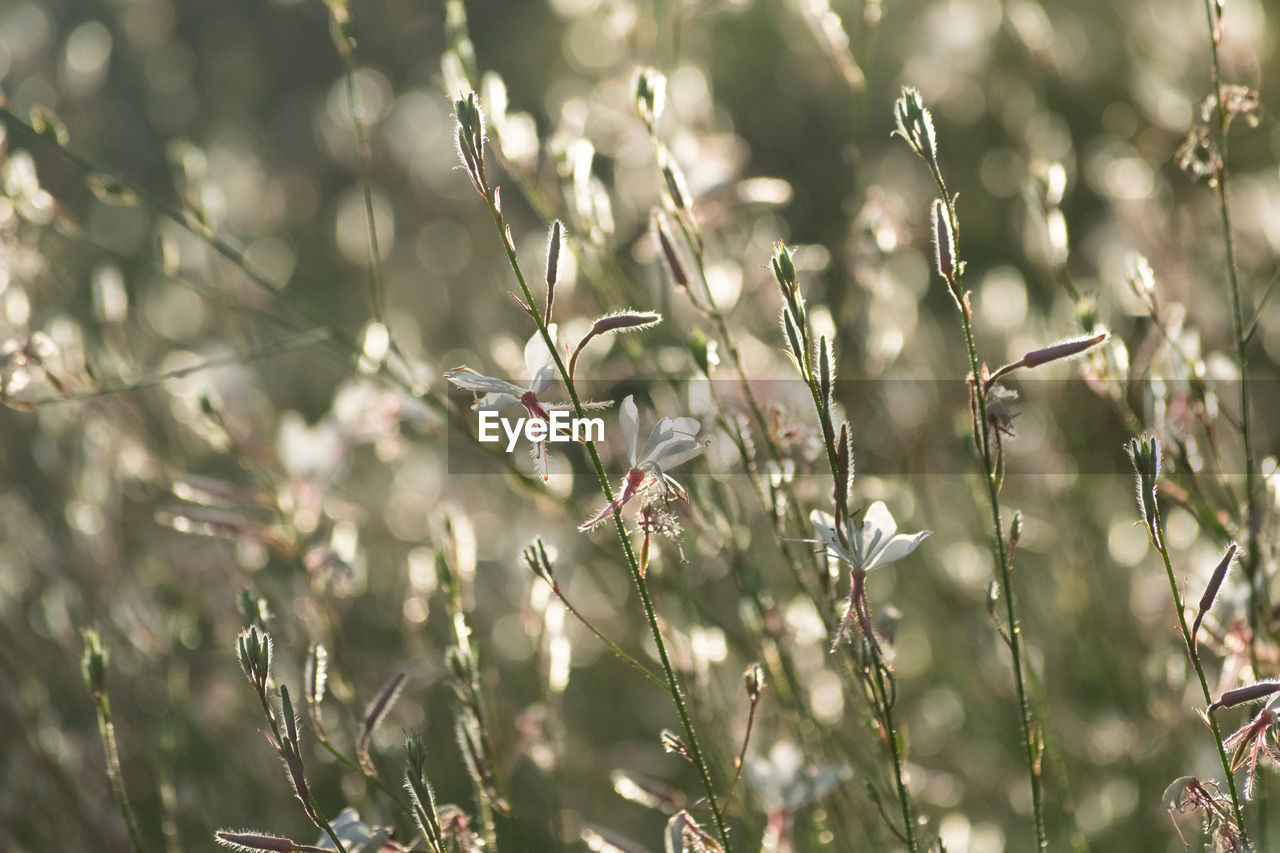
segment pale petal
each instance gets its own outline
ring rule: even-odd
[[[864,568],[868,570],[878,568],[908,556],[919,546],[924,539],[931,535],[932,531],[927,530],[913,535],[907,534],[900,534],[894,537],[877,553],[872,557]]]
[[[661,469],[673,468],[700,454],[705,447],[695,439],[701,425],[696,419],[685,417],[675,419],[663,418],[653,428],[640,457],[640,465],[648,464]]]
[[[535,332],[526,344],[524,355],[526,370],[530,381],[528,388],[538,394],[544,393],[550,385],[555,375],[554,359],[551,350],[547,346],[540,332]],[[556,342],[556,325],[552,324],[547,328],[552,341]]]
[[[814,509],[810,515],[810,522],[813,526],[819,540],[826,548],[830,556],[844,561],[851,564],[855,563],[854,556],[847,551],[840,542],[836,527],[835,519],[829,514],[823,511]]]
[[[638,422],[638,411],[633,396],[629,395],[624,399],[619,408],[619,421],[627,456],[631,466],[635,467],[637,460]]]
[[[478,393],[497,393],[512,394],[518,398],[525,390],[507,381],[483,375],[469,368],[462,367],[448,371],[444,375],[449,382],[460,388]]]
[[[478,411],[490,411],[499,412],[518,404],[521,398],[513,393],[495,392],[487,394],[480,398],[473,404],[472,409]]]
[[[541,369],[535,373],[529,383],[528,390],[537,395],[545,393],[552,383],[556,372],[554,366],[548,366]]]
[[[861,558],[869,564],[874,563],[877,551],[887,545],[897,532],[897,525],[883,501],[876,501],[866,510],[858,536]]]

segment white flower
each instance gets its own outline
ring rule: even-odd
[[[810,517],[819,541],[831,556],[838,558],[858,570],[871,571],[910,555],[931,532],[927,530],[914,534],[898,534],[896,522],[883,502],[877,501],[866,510],[861,527],[856,527],[851,519],[846,521],[845,530],[846,548],[838,535],[834,518],[828,513],[818,510],[812,511]]]
[[[539,331],[535,332],[526,345],[524,352],[525,366],[530,378],[527,386],[523,387],[506,380],[486,376],[464,366],[445,372],[445,378],[456,386],[478,394],[472,409],[500,412],[518,404],[524,407],[530,419],[551,423],[550,413],[557,411],[574,411],[574,406],[564,403],[547,404],[538,398],[550,387],[556,372],[554,357]],[[549,465],[548,442],[543,440],[533,444],[532,455],[538,475],[546,483],[549,479]],[[580,407],[586,411],[607,407],[611,403],[583,402]],[[556,343],[556,324],[549,324],[547,330],[552,343]]]
[[[501,411],[522,402],[524,395],[531,392],[535,398],[546,391],[550,386],[555,374],[554,358],[540,332],[535,332],[525,346],[524,355],[526,370],[530,378],[527,386],[522,387],[506,380],[485,376],[467,367],[459,367],[445,373],[445,378],[456,386],[483,395],[476,400],[473,409]],[[554,344],[556,338],[556,324],[550,324],[547,329]]]
[[[638,428],[638,411],[633,396],[627,396],[619,408],[619,420],[625,446],[632,469],[660,474],[665,470],[674,468],[700,455],[705,449],[705,445],[699,442],[696,437],[701,425],[696,419],[688,417],[672,418],[664,417],[654,426],[639,458],[637,458]]]
[[[688,417],[672,418],[664,417],[653,427],[642,451],[638,452],[638,411],[633,396],[627,396],[619,407],[619,420],[625,446],[631,466],[618,496],[592,518],[579,527],[580,532],[589,530],[620,509],[639,493],[657,484],[670,489],[678,496],[682,496],[685,490],[665,472],[700,455],[707,446],[696,439],[701,425],[696,419]]]
[[[362,821],[354,808],[345,807],[331,823],[334,832],[342,842],[348,853],[378,853],[390,839],[391,831],[388,827],[370,826]],[[335,848],[327,833],[322,833],[321,838],[315,843],[317,848],[329,850]]]

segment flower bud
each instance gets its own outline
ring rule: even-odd
[[[1226,691],[1214,702],[1209,707],[1209,714],[1220,708],[1230,708],[1260,700],[1280,691],[1280,680],[1264,680],[1252,684]]]
[[[653,230],[672,279],[678,287],[687,288],[689,284],[689,277],[677,252],[668,230],[665,219],[659,211],[655,210],[652,217]]]
[[[1234,542],[1230,542],[1226,552],[1215,569],[1199,603],[1198,610],[1191,631],[1192,643],[1194,641],[1203,618],[1211,608],[1232,562],[1236,555],[1239,546]]]
[[[1033,368],[1049,362],[1074,357],[1106,341],[1110,333],[1105,330],[1092,335],[1065,340],[1027,353],[1020,362],[1022,367]]]
[[[663,316],[659,313],[630,311],[616,313],[599,318],[593,325],[591,334],[596,335],[612,332],[625,331],[637,331],[654,326],[661,322]]]
[[[83,635],[85,649],[82,661],[82,671],[87,686],[95,700],[104,695],[106,690],[106,679],[109,656],[108,652],[101,642],[100,636],[95,629],[86,629]]]
[[[637,111],[645,125],[651,130],[661,114],[664,106],[666,78],[653,68],[647,67],[638,70],[635,79],[634,89]]]
[[[220,830],[215,835],[215,840],[222,846],[239,851],[275,851],[275,853],[290,853],[298,849],[295,843],[290,839],[254,831],[238,831]]]
[[[1157,491],[1157,480],[1161,464],[1160,447],[1158,439],[1150,434],[1130,439],[1125,448],[1135,469],[1137,498],[1140,511],[1156,548],[1163,551],[1163,545],[1158,532],[1156,499]]]
[[[935,133],[930,112],[924,106],[919,92],[915,88],[904,87],[902,94],[895,104],[894,111],[896,123],[894,134],[902,137],[916,154],[936,167],[937,155]]]
[[[754,704],[758,701],[766,684],[764,670],[761,664],[753,663],[746,668],[744,675],[744,685],[750,701]]]
[[[426,751],[421,732],[414,730],[407,733],[405,739],[405,748],[407,765],[411,776],[421,776],[425,773]]]
[[[488,187],[485,175],[484,153],[485,129],[484,115],[475,92],[471,91],[456,99],[454,105],[457,124],[457,144],[459,156],[478,193],[487,197]]]
[[[683,211],[689,207],[689,194],[685,182],[683,174],[676,163],[664,151],[659,154],[659,161],[661,170],[670,201],[674,210]]]
[[[254,625],[241,631],[237,639],[237,656],[243,671],[252,684],[260,691],[264,690],[269,679],[273,655],[273,642],[270,635]]]
[[[775,250],[772,259],[772,266],[775,277],[780,286],[785,290],[794,293],[798,287],[796,272],[791,254],[783,242],[778,242],[775,246]]]

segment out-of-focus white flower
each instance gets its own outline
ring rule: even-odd
[[[772,746],[767,757],[752,755],[747,757],[744,769],[745,779],[767,811],[772,814],[778,812],[793,812],[822,798],[850,774],[848,768],[818,767],[807,765],[799,749],[791,742],[778,742]]]
[[[332,822],[332,828],[349,853],[376,853],[384,848],[385,843],[389,841],[391,833],[389,827],[372,827],[363,822],[354,808],[345,807]],[[336,849],[328,834],[324,833],[315,845],[323,849]]]

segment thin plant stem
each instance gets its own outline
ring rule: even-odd
[[[567,610],[621,661],[661,687],[667,688],[666,683],[645,666],[611,640],[599,630],[569,601],[557,583],[553,581],[550,585],[554,593]]]
[[[728,853],[731,849],[728,830],[716,796],[714,783],[691,720],[685,697],[662,636],[656,613],[619,510],[614,513],[615,526],[655,644],[666,679],[668,688],[680,718],[694,762],[698,769],[723,849]],[[530,314],[551,354],[578,416],[584,417],[585,413],[575,386],[523,274],[513,247],[507,236],[505,223],[496,202],[494,191],[490,188],[483,195]],[[586,441],[586,445],[600,487],[607,501],[613,502],[614,494],[594,441]]]
[[[354,50],[355,40],[349,32],[350,19],[346,4],[330,4],[334,43],[343,65],[345,90],[349,116],[352,122],[357,164],[357,183],[361,191],[367,234],[371,311],[373,320],[385,329],[389,349],[409,368],[410,362],[393,337],[387,321],[386,288],[382,264],[382,253],[378,236],[370,173],[370,166],[372,154],[357,88]]]
[[[890,697],[885,680],[886,669],[878,643],[869,638],[866,644],[872,660],[877,709],[882,719],[885,737],[889,744],[894,781],[904,824],[905,840],[911,853],[916,853],[919,849],[915,833],[915,821],[909,795],[905,783],[904,759],[899,741]],[[835,448],[828,442],[824,442],[827,446],[827,453],[835,487],[841,518],[848,518],[847,496],[845,492],[845,484],[841,482]],[[816,385],[809,380],[810,390],[820,419],[822,415],[822,402]]]
[[[1246,492],[1248,545],[1245,567],[1250,583],[1250,623],[1256,629],[1258,605],[1255,574],[1259,565],[1256,536],[1259,520],[1257,516],[1259,509],[1256,501],[1254,452],[1249,416],[1247,339],[1245,331],[1233,228],[1231,219],[1229,199],[1228,130],[1230,118],[1223,101],[1218,38],[1219,29],[1212,0],[1206,0],[1205,5],[1210,34],[1211,56],[1211,75],[1215,101],[1216,137],[1220,159],[1215,181],[1225,246],[1227,269],[1238,367],[1240,374],[1240,429],[1244,446],[1246,472]]]
[[[1199,656],[1197,645],[1193,639],[1185,618],[1185,610],[1167,547],[1167,540],[1163,526],[1162,516],[1157,505],[1154,510],[1154,519],[1160,542],[1152,544],[1160,554],[1166,571],[1181,633],[1187,648],[1187,653],[1198,679],[1206,706],[1212,705],[1213,699]],[[1210,724],[1228,787],[1236,822],[1246,849],[1250,849],[1236,785],[1217,719],[1211,712],[1206,715]]]
[[[969,305],[963,289],[961,266],[957,261],[949,283],[959,311],[968,356],[973,395],[976,401],[973,429],[990,509],[995,554],[1005,605],[1007,628],[1006,643],[1010,651],[1019,708],[1019,722],[1031,787],[1037,849],[1047,849],[1048,841],[1045,819],[1039,757],[1034,735],[1034,725],[1024,669],[1021,627],[1018,621],[1011,563],[1007,551],[1001,516],[996,456],[1000,451],[992,447],[987,414],[987,401],[981,385],[981,365],[977,351]],[[926,158],[942,198],[954,243],[955,255],[959,258],[959,226],[953,199],[937,164]]]
[[[919,849],[915,833],[915,822],[909,794],[906,787],[903,767],[904,761],[893,714],[893,703],[887,691],[880,651],[875,642],[868,641],[866,645],[872,655],[872,670],[874,674],[876,688],[879,694],[878,700],[885,727],[885,736],[890,748],[894,778],[901,809],[907,846],[912,853],[916,853]]]
[[[893,713],[893,701],[889,687],[892,682],[891,672],[883,661],[882,650],[873,636],[867,636],[864,644],[871,659],[875,696],[872,711],[879,716],[879,723],[890,748],[891,764],[904,827],[905,836],[899,836],[913,853],[918,853],[919,847],[916,835],[916,823],[905,780],[904,761]],[[841,471],[836,442],[846,440],[843,427],[840,433],[840,439],[836,439],[831,417],[830,401],[824,397],[814,373],[811,354],[807,342],[803,353],[804,363],[797,365],[810,392],[815,409],[815,414],[824,432],[824,444],[832,478],[837,528],[849,517],[848,498],[848,483]],[[822,338],[819,345],[824,349],[820,357],[825,361],[828,357],[826,339]],[[800,330],[804,341],[809,341],[811,337],[806,326]]]
[[[142,853],[146,848],[142,841],[134,812],[129,801],[121,767],[109,700],[105,692],[94,697],[100,736],[104,750],[107,773],[116,803],[126,825],[131,844],[136,853]]]
[[[347,849],[340,838],[333,829],[331,823],[323,814],[309,789],[305,791],[304,810],[309,818],[333,841],[336,850],[340,853],[347,853]],[[258,689],[257,693],[275,739],[275,744],[282,744],[286,742],[286,737],[281,731],[277,715],[271,707],[267,692]],[[304,792],[298,791],[299,800],[303,798]],[[282,757],[284,753],[282,748],[277,747]]]
[[[1228,136],[1230,116],[1224,103],[1219,50],[1219,41],[1222,32],[1220,7],[1215,13],[1214,0],[1205,0],[1206,19],[1210,39],[1210,70],[1215,106],[1214,115],[1216,122],[1215,134],[1219,155],[1215,184],[1225,249],[1233,328],[1239,377],[1239,427],[1244,445],[1246,552],[1243,567],[1249,586],[1248,608],[1250,632],[1249,659],[1256,678],[1259,666],[1257,647],[1261,611],[1268,605],[1260,599],[1258,535],[1262,510],[1257,501],[1253,439],[1250,425],[1247,342],[1237,261],[1229,200],[1229,167]],[[1260,840],[1265,846],[1266,807],[1260,809]]]

